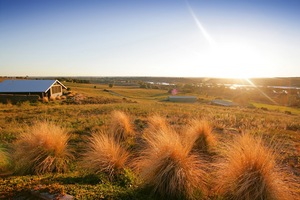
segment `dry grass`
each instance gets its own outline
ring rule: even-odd
[[[148,118],[148,128],[149,132],[156,132],[161,130],[166,131],[170,130],[169,129],[168,123],[167,123],[166,119],[158,115],[154,115]]]
[[[7,171],[8,169],[7,170],[9,163],[9,156],[7,152],[6,153],[5,149],[0,146],[0,177],[1,175],[1,174]]]
[[[50,101],[55,101],[57,99],[53,96],[51,96],[50,99]]]
[[[205,170],[207,165],[196,155],[190,153],[189,149],[182,145],[180,137],[175,132],[166,132],[162,130],[159,130],[151,134],[147,134],[143,137],[146,141],[145,148],[140,153],[140,157],[135,162],[135,168],[144,182],[144,184],[150,186],[153,190],[154,194],[160,196],[160,198],[173,199],[180,199],[184,198],[191,199],[195,198],[195,195],[198,191],[198,195],[206,193],[207,177]]]
[[[186,144],[188,147],[189,145],[191,150],[192,149],[198,152],[203,153],[211,153],[216,146],[217,142],[216,138],[213,134],[212,131],[212,127],[207,120],[192,120],[185,130],[184,128],[183,140],[187,143]]]
[[[149,127],[150,131],[155,132],[161,130],[165,131],[169,130],[169,127],[167,122],[165,118],[158,115],[154,115],[148,118],[148,129]]]
[[[43,97],[42,100],[42,102],[47,103],[49,102],[49,98],[47,97]]]
[[[129,157],[129,153],[110,135],[103,133],[94,133],[90,139],[88,144],[87,151],[83,154],[82,167],[93,173],[99,173],[103,172],[108,174],[110,177],[114,177],[116,175],[123,172],[126,166]]]
[[[234,142],[227,145],[224,151],[224,158],[219,160],[217,164],[216,189],[218,192],[228,199],[239,200],[287,200],[293,199],[292,190],[288,185],[293,183],[290,179],[287,183],[287,176],[276,165],[275,156],[272,150],[264,146],[261,138],[254,138],[248,134],[243,134],[245,135],[238,136]]]
[[[134,135],[134,132],[132,124],[130,119],[127,114],[121,111],[113,111],[111,114],[111,120],[109,129],[112,135],[114,136],[117,141],[123,141]]]
[[[68,170],[68,166],[69,162],[73,157],[70,149],[68,145],[69,137],[70,137],[66,130],[50,122],[44,121],[35,123],[32,127],[27,128],[27,130],[19,135],[19,137],[13,145],[14,152],[13,156],[15,163],[17,172],[24,173],[28,173],[41,174],[49,172],[64,172]]]
[[[160,116],[156,114],[157,115],[155,115],[148,117],[148,121],[147,126],[143,132],[143,137],[149,138],[148,139],[153,136],[155,137],[157,133],[172,134],[170,135],[175,134],[175,132],[170,126],[167,122],[165,118]]]

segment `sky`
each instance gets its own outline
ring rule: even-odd
[[[0,76],[158,76],[181,77],[211,77],[234,78],[271,77],[300,77],[300,0],[294,0],[125,0],[109,0],[105,1],[97,0],[0,0]]]

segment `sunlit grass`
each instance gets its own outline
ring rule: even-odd
[[[188,126],[183,130],[184,134],[183,135],[183,140],[186,141],[186,145],[191,147],[189,148],[198,152],[207,154],[208,153],[212,153],[217,144],[217,140],[215,136],[212,131],[214,130],[207,120],[192,120]]]
[[[146,143],[143,149],[141,150],[140,155],[135,162],[135,168],[146,186],[153,188],[153,193],[157,195],[161,198],[170,199],[181,199],[185,198],[190,199],[195,198],[196,194],[201,196],[206,194],[207,184],[207,175],[205,171],[207,167],[206,163],[201,158],[196,155],[191,153],[189,148],[182,144],[181,139],[175,132],[167,132],[167,130],[160,129],[144,136]]]
[[[4,149],[1,145],[0,148],[0,176],[8,171],[10,164],[10,158],[8,153],[6,149]]]
[[[121,95],[127,98],[130,98],[144,100],[152,100],[159,99],[157,100],[166,99],[169,94],[168,94],[166,90],[154,89],[144,89],[133,87],[135,88],[122,87],[118,86],[120,87],[115,87],[111,89],[112,91],[116,92]]]
[[[142,136],[157,138],[153,132],[169,132],[172,140],[176,134],[180,135],[181,142],[185,141],[182,137],[191,119],[207,119],[214,135],[219,139],[218,145],[213,148],[218,156],[220,141],[226,141],[229,145],[235,136],[247,131],[256,135],[263,135],[264,140],[268,141],[285,142],[277,162],[287,166],[289,171],[297,174],[299,170],[299,145],[300,135],[296,133],[300,130],[299,122],[300,116],[291,110],[292,114],[284,113],[286,109],[280,112],[266,107],[268,111],[257,108],[238,107],[234,108],[209,105],[209,101],[200,101],[193,104],[164,102],[159,99],[167,94],[160,93],[165,91],[115,86],[111,89],[107,85],[89,84],[72,84],[71,89],[74,93],[82,93],[91,98],[104,96],[108,98],[115,98],[119,100],[115,102],[88,104],[62,104],[58,101],[35,105],[29,104],[12,105],[0,104],[0,142],[10,149],[11,144],[19,139],[19,134],[24,130],[23,124],[33,125],[36,120],[46,119],[57,122],[66,128],[70,134],[70,142],[75,148],[76,158],[71,163],[71,171],[62,175],[58,174],[39,174],[39,176],[13,176],[0,179],[0,191],[10,191],[11,196],[1,193],[8,199],[30,191],[31,186],[42,184],[49,185],[57,183],[64,188],[66,193],[73,194],[75,198],[105,199],[153,199],[147,187],[138,187],[144,185],[138,185],[129,181],[125,184],[108,180],[104,174],[109,174],[109,172],[90,170],[86,167],[80,168],[79,163],[82,153],[88,151],[91,138],[87,140],[92,133],[102,130],[109,132],[113,111],[120,111],[125,112],[136,133],[128,136],[133,139],[132,148],[127,148],[123,145],[134,159],[140,155],[139,150],[146,150],[150,145]],[[173,158],[171,159],[160,159],[166,164],[155,169],[169,168],[174,160],[180,158],[176,166],[185,166],[181,169],[192,172],[187,163],[197,163],[190,166],[196,166],[200,169],[204,169],[206,165],[194,150],[189,154],[177,152],[176,147],[172,152],[172,146],[176,146],[177,142],[171,141],[166,151],[161,150],[159,155],[164,158]],[[206,185],[209,189],[207,199],[212,199],[210,188],[215,185],[210,182],[203,187],[199,186],[195,189],[195,184],[191,185],[190,189],[180,189],[176,195],[190,197],[199,196],[197,191],[204,193]],[[117,96],[104,91],[104,89],[112,90],[125,96],[129,99],[134,99],[137,103],[126,103],[121,96]],[[149,170],[155,168],[151,164],[160,165],[159,159],[155,159],[153,154],[149,153]],[[164,189],[154,191],[159,194],[173,197],[173,193],[169,193]],[[162,117],[163,123],[155,123],[154,116]],[[205,157],[207,162],[215,161],[209,155]],[[147,186],[156,187],[154,182],[149,181]],[[187,147],[182,144],[178,146],[179,150]],[[209,167],[209,173],[214,172],[215,168]],[[131,158],[125,166],[132,164]],[[218,177],[208,181],[219,181]],[[208,96],[203,98],[211,99],[216,97]],[[161,185],[168,185],[165,180]],[[61,177],[55,180],[50,177]],[[152,123],[157,128],[151,128]],[[184,191],[194,191],[188,194]],[[155,124],[160,124],[158,129]],[[14,191],[20,191],[17,195]],[[87,178],[86,172],[90,173]],[[188,149],[181,152],[188,152]],[[157,145],[162,150],[161,145]],[[224,197],[220,195],[220,200]]]
[[[147,137],[151,137],[151,136],[155,137],[155,135],[154,133],[161,131],[162,131],[166,134],[167,133],[174,134],[171,132],[173,132],[165,118],[157,114],[152,116],[151,116],[147,118],[148,124],[147,122],[147,127],[144,131],[144,136]]]
[[[300,108],[294,108],[285,106],[273,105],[266,104],[260,103],[252,103],[255,107],[260,108],[266,108],[271,111],[279,111],[284,113],[284,112],[288,111],[292,113],[293,114],[300,115]]]
[[[135,135],[131,119],[130,118],[125,112],[119,111],[114,111],[111,113],[111,117],[109,129],[111,135],[118,141],[124,141],[131,137]]]
[[[94,133],[90,139],[88,144],[86,152],[82,156],[83,160],[82,161],[82,167],[87,170],[94,173],[101,173],[101,172],[105,173],[112,178],[119,174],[123,173],[125,168],[128,163],[129,153],[121,145],[119,140],[117,140],[112,136],[105,133]]]
[[[258,200],[262,199],[267,200],[285,200],[293,199],[293,190],[290,186],[292,185],[291,179],[287,179],[287,176],[279,166],[277,166],[275,155],[272,149],[265,147],[261,138],[255,138],[249,134],[238,136],[230,143],[226,144],[223,154],[223,158],[218,161],[216,165],[217,166],[216,181],[215,179],[216,186],[216,190],[226,198],[236,200]]]
[[[13,158],[16,168],[16,172],[23,174],[31,173],[36,174],[41,174],[49,172],[64,172],[68,170],[68,166],[73,157],[68,143],[70,135],[62,128],[53,123],[45,121],[37,122],[19,135],[17,139],[13,144]]]

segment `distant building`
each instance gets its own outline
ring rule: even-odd
[[[228,107],[232,106],[236,106],[239,105],[233,102],[224,100],[216,99],[214,100],[213,101],[212,99],[211,104],[216,105],[218,105]]]
[[[169,101],[174,102],[191,102],[189,103],[195,102],[197,101],[197,97],[193,96],[169,96],[168,99]]]
[[[62,95],[63,89],[67,89],[67,87],[57,80],[5,80],[2,82],[0,82],[0,94],[3,95],[37,95],[41,98],[46,97],[50,98],[51,97],[56,98],[54,97],[60,96]]]

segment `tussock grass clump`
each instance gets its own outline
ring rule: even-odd
[[[43,97],[42,100],[42,102],[47,103],[49,102],[49,98],[47,97]]]
[[[218,170],[217,175],[216,187],[217,191],[226,197],[226,199],[241,200],[283,200],[294,199],[290,188],[288,187],[287,183],[293,183],[285,181],[287,177],[276,165],[274,152],[270,149],[264,146],[261,138],[255,138],[248,134],[243,134],[245,135],[238,136],[234,142],[227,145],[224,151],[224,158],[219,160],[216,165]]]
[[[114,136],[117,141],[123,141],[134,135],[134,132],[133,127],[131,123],[131,121],[128,115],[125,113],[121,111],[113,111],[111,114],[110,133]]]
[[[167,134],[171,134],[171,135],[175,134],[175,131],[170,127],[165,118],[158,115],[153,115],[148,118],[147,128],[145,129],[143,133],[143,137],[149,137],[153,136],[154,137],[159,133]],[[149,138],[148,139],[149,141]]]
[[[0,175],[8,170],[8,167],[10,163],[9,160],[9,155],[7,151],[2,147],[0,145]]]
[[[169,127],[167,122],[165,118],[158,115],[154,115],[148,118],[148,128],[149,132],[156,132],[160,130],[167,131],[169,130]]]
[[[211,153],[215,147],[217,143],[217,142],[216,138],[212,132],[212,127],[207,120],[192,120],[189,125],[186,129],[185,131],[184,138],[183,138],[186,142],[188,146],[192,149],[198,152],[203,153]]]
[[[108,174],[110,178],[123,173],[126,167],[127,162],[129,157],[129,153],[120,145],[120,142],[116,141],[113,136],[103,133],[94,133],[90,139],[88,145],[86,152],[83,155],[83,159],[81,163],[82,167],[87,170],[94,173],[104,173]]]
[[[14,142],[13,147],[14,151],[13,158],[15,162],[17,172],[23,174],[30,173],[37,174],[41,174],[49,172],[64,172],[68,170],[68,165],[70,161],[73,157],[70,149],[68,143],[70,137],[64,128],[58,126],[50,122],[44,121],[42,122],[38,122],[31,127],[28,127],[27,130],[20,134],[18,139]]]
[[[57,99],[53,96],[51,96],[50,99],[50,101],[55,101]]]
[[[140,157],[135,162],[135,169],[138,173],[146,186],[153,188],[153,193],[161,198],[170,199],[192,199],[196,197],[196,193],[199,195],[204,193],[206,190],[206,178],[207,176],[205,170],[206,166],[205,162],[195,155],[190,153],[189,149],[182,145],[180,137],[175,133],[167,133],[162,130],[144,136],[146,143],[145,148],[140,153]]]

